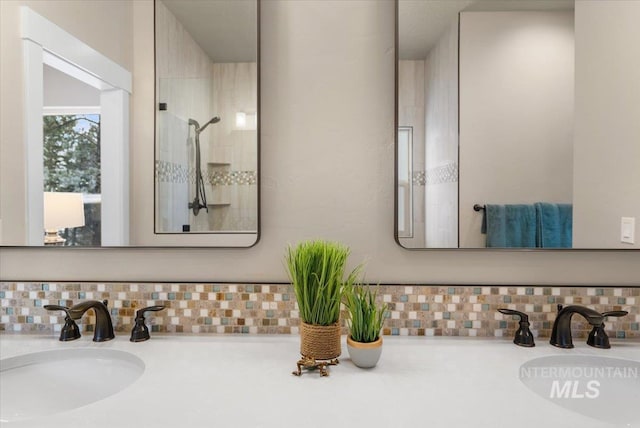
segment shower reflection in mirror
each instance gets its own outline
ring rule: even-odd
[[[257,233],[258,187],[257,183],[258,151],[257,95],[258,87],[256,8],[258,3],[253,2],[156,0],[156,75],[155,233]]]

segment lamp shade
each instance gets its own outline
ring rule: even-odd
[[[66,228],[80,227],[85,226],[83,197],[81,193],[55,192],[44,192],[44,226],[45,230],[56,230]]]

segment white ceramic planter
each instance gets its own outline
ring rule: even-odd
[[[350,358],[355,365],[361,368],[372,368],[376,365],[381,355],[382,349],[382,338],[380,335],[379,339],[374,342],[366,343],[357,342],[353,340],[348,335],[347,340],[347,347]]]

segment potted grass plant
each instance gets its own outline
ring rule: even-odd
[[[349,314],[349,334],[347,338],[347,347],[349,355],[356,366],[363,368],[370,368],[376,366],[382,351],[382,337],[381,332],[384,321],[387,305],[383,303],[379,304],[376,302],[378,289],[373,289],[367,284],[354,284],[345,289],[344,298],[345,305]]]
[[[294,249],[290,246],[285,254],[286,266],[297,300],[301,322],[300,332],[301,336],[301,346],[300,351],[303,357],[312,360],[329,360],[337,358],[341,353],[341,341],[340,308],[345,284],[353,284],[359,272],[359,267],[353,270],[345,280],[344,275],[349,251],[348,247],[336,242],[317,240],[301,242]]]

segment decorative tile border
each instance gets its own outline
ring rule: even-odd
[[[214,186],[223,185],[253,185],[257,184],[257,175],[256,171],[215,171],[207,173],[207,183]]]
[[[457,163],[450,163],[441,166],[432,168],[425,171],[421,170],[413,171],[412,176],[412,185],[419,186],[432,185],[457,182],[458,180],[458,167]]]
[[[424,186],[426,183],[426,172],[421,170],[419,171],[414,171],[412,174],[412,184],[418,186]]]
[[[195,169],[181,164],[160,160],[156,160],[155,165],[155,177],[157,182],[180,183],[195,183]],[[234,171],[226,170],[224,171],[209,171],[206,175],[206,183],[214,186],[225,185],[257,185],[257,171]]]
[[[432,168],[426,170],[426,177],[425,181],[426,185],[431,185],[458,182],[458,166],[457,162],[452,162],[447,164],[440,166]]]
[[[168,309],[148,314],[147,322],[153,332],[180,333],[298,334],[299,318],[295,296],[288,284],[206,284],[128,283],[0,283],[0,332],[49,333],[59,332],[64,318],[61,314],[44,310],[46,304],[69,306],[80,300],[108,299],[116,332],[128,335],[133,325],[136,310],[146,306],[164,304]],[[512,337],[519,326],[516,319],[498,313],[496,309],[505,307],[529,313],[533,333],[540,338],[549,337],[558,305],[578,304],[591,307],[601,312],[613,310],[629,310],[628,316],[606,320],[606,329],[610,337],[621,339],[640,339],[640,288],[546,287],[505,287],[380,285],[379,297],[389,305],[383,333],[389,335]],[[574,338],[586,338],[591,328],[581,317],[575,316],[572,326]],[[80,323],[82,331],[91,331],[95,319],[91,310]]]
[[[160,160],[155,160],[155,177],[157,182],[182,183],[195,182],[195,171],[182,164]]]

